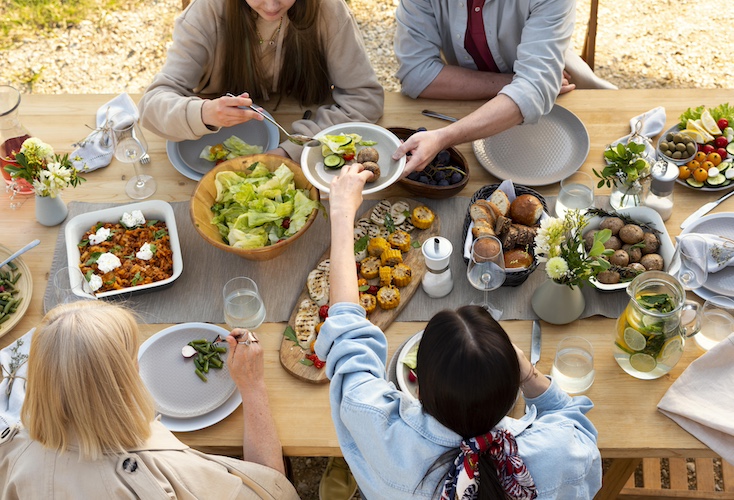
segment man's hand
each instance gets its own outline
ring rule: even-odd
[[[442,134],[441,129],[432,131],[418,132],[409,137],[392,155],[392,160],[398,160],[408,153],[412,154],[407,161],[405,169],[402,176],[404,177],[414,171],[420,171],[424,169],[439,152],[445,148],[442,138]]]

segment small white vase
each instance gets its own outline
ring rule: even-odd
[[[556,283],[553,279],[548,279],[537,287],[531,299],[532,310],[538,315],[540,319],[552,324],[566,324],[574,321],[580,317],[584,310],[585,306],[585,299],[580,288],[576,286],[572,286]]]
[[[64,221],[68,214],[68,209],[60,194],[55,197],[35,195],[35,212],[36,220],[41,224],[45,226],[56,226]]]

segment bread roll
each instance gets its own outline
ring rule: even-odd
[[[537,223],[543,212],[543,205],[537,197],[529,194],[522,194],[513,201],[510,206],[510,216],[514,222],[528,226],[532,226]]]
[[[509,212],[510,208],[510,203],[509,199],[505,193],[499,189],[496,189],[490,197],[489,202],[493,203],[497,207],[500,212],[500,215],[507,216]]]
[[[529,268],[533,263],[533,257],[526,251],[520,248],[516,248],[508,251],[504,253],[505,268]]]
[[[501,247],[495,238],[478,238],[473,245],[473,249],[477,254],[477,262],[483,262],[493,257],[499,252],[501,251]],[[482,259],[481,257],[486,257],[486,259]]]

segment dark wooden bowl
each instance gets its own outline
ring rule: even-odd
[[[459,167],[466,174],[459,183],[447,186],[438,186],[426,184],[406,178],[402,178],[398,182],[405,190],[417,196],[433,199],[441,199],[450,197],[455,195],[462,191],[467,184],[469,179],[469,169],[465,158],[456,148],[452,147],[447,149],[450,155],[452,165]],[[398,127],[389,128],[389,130],[402,140],[406,140],[411,135],[417,131],[413,129]]]

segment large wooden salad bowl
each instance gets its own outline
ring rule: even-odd
[[[268,168],[271,172],[276,170],[283,162],[294,174],[294,181],[297,188],[302,189],[307,189],[312,200],[320,200],[320,193],[306,178],[303,174],[299,164],[282,156],[266,154],[259,154],[240,157],[220,163],[202,177],[195,189],[190,204],[190,212],[193,224],[199,234],[210,244],[224,251],[236,254],[246,259],[260,261],[273,259],[283,253],[287,247],[306,232],[315,220],[318,210],[313,210],[304,226],[295,234],[275,244],[258,248],[244,249],[229,246],[222,238],[216,225],[212,224],[213,213],[210,208],[215,204],[216,194],[215,178],[218,172],[227,171],[246,171],[254,162],[259,162]]]

